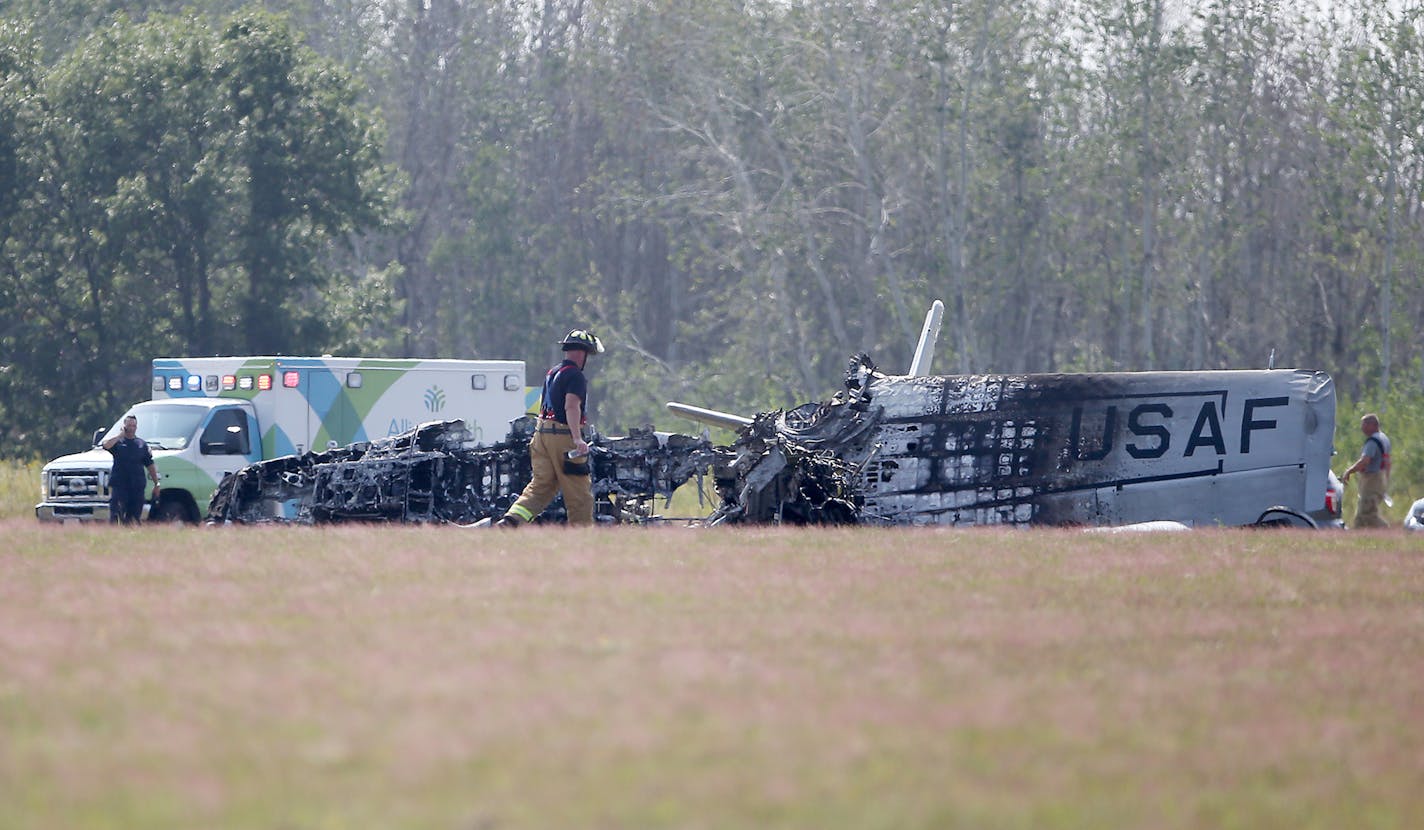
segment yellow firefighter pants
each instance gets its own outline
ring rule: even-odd
[[[558,493],[562,491],[569,525],[591,525],[593,521],[593,495],[588,456],[570,461],[565,454],[575,446],[571,433],[536,431],[530,442],[529,448],[533,477],[513,506],[507,511],[506,516],[527,523],[531,522],[545,509]],[[566,463],[573,469],[582,468],[582,474],[566,472]],[[544,429],[545,422],[541,421],[539,429]]]
[[[1389,526],[1381,514],[1381,505],[1387,489],[1388,481],[1387,472],[1381,471],[1372,473],[1364,472],[1359,473],[1359,495],[1353,527],[1358,528],[1381,528]]]

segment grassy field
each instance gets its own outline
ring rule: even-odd
[[[581,534],[537,527],[513,533],[432,528],[246,529],[54,528],[12,519],[0,527],[0,828],[531,828],[535,827],[1078,828],[1411,828],[1424,817],[1424,548],[1401,534],[1215,531],[1153,537],[1011,532],[620,529]]]
[[[33,461],[28,463],[11,460],[0,460],[0,520],[21,517],[34,517],[34,505],[40,501],[40,472],[43,462]]]

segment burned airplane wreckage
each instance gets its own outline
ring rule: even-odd
[[[513,422],[507,439],[491,446],[477,446],[461,420],[429,422],[403,434],[323,452],[288,456],[250,465],[223,480],[214,495],[208,517],[210,523],[256,523],[289,522],[316,524],[358,521],[470,524],[501,515],[515,500],[531,478],[528,445],[535,423],[528,415]],[[656,497],[668,498],[677,487],[708,468],[714,451],[707,438],[640,430],[623,437],[594,439],[591,462],[597,517],[601,522],[643,522],[652,518]],[[558,521],[564,517],[561,499],[544,512],[543,521]]]
[[[1331,519],[1325,503],[1334,419],[1333,383],[1325,373],[1291,370],[955,376],[890,376],[879,373],[862,354],[852,360],[844,391],[828,401],[752,418],[713,473],[722,502],[707,522],[1094,526],[1169,521],[1191,526],[1278,523],[1312,527]]]
[[[929,314],[908,375],[884,374],[863,354],[851,358],[843,390],[828,400],[748,417],[669,402],[672,413],[739,433],[731,446],[715,446],[705,437],[641,430],[620,438],[596,437],[591,443],[596,516],[601,523],[655,521],[655,499],[710,471],[716,489],[715,507],[700,524],[858,524],[875,525],[1122,526],[1156,521],[1204,526],[1339,524],[1327,500],[1335,416],[1334,382],[1323,371],[1277,370],[939,376],[927,374],[943,308],[937,301]],[[516,420],[505,442],[476,447],[460,421],[430,423],[383,441],[257,463],[223,480],[211,503],[210,522],[296,521],[314,523],[361,520],[472,524],[503,513],[528,483],[532,418]],[[562,519],[562,502],[556,501],[540,520]]]
[[[747,418],[701,410],[690,413],[700,420],[740,429],[731,446],[713,446],[707,438],[639,430],[624,438],[595,438],[592,462],[597,515],[601,523],[654,521],[656,500],[710,469],[718,504],[701,524],[1117,525],[1166,519],[1191,525],[1250,525],[1282,507],[1306,526],[1329,520],[1323,512],[1334,419],[1333,385],[1327,374],[1295,370],[986,376],[886,376],[863,355],[852,360],[844,391],[829,400]],[[519,420],[504,443],[476,448],[460,421],[428,423],[395,438],[253,464],[224,480],[212,502],[209,521],[325,523],[358,520],[468,524],[503,513],[528,482],[530,419]],[[560,501],[541,520],[560,520]]]

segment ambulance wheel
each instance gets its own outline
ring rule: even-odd
[[[197,524],[200,518],[196,505],[190,495],[185,492],[165,493],[161,494],[158,504],[150,510],[149,521],[158,523],[187,524]]]

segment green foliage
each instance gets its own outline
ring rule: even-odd
[[[745,413],[822,397],[837,388],[848,355],[863,350],[891,371],[906,366],[924,308],[937,297],[949,304],[937,371],[1024,371],[1246,368],[1266,361],[1328,369],[1349,396],[1381,387],[1422,354],[1416,331],[1424,321],[1424,213],[1416,210],[1424,177],[1424,78],[1415,12],[1367,0],[1342,0],[1323,15],[1264,0],[915,3],[811,0],[432,3],[272,0],[238,11],[239,0],[9,0],[0,45],[0,427],[6,447],[53,450],[143,392],[144,363],[156,354],[301,350],[522,358],[537,376],[561,331],[586,323],[609,334],[599,415],[606,426],[658,422],[667,397]]]
[[[113,410],[147,394],[147,363],[167,354],[276,353],[316,350],[371,325],[379,304],[351,310],[366,317],[330,323],[326,291],[344,241],[381,223],[388,179],[381,167],[376,123],[359,108],[351,78],[301,44],[282,18],[243,13],[218,30],[200,18],[153,15],[138,23],[119,15],[48,66],[26,41],[30,33],[6,21],[0,29],[0,196],[0,238],[5,250],[0,295],[17,299],[1,308],[0,435],[12,452],[52,454],[78,444],[94,425],[111,421]]]
[[[355,278],[337,278],[325,295],[326,311],[331,321],[325,346],[321,353],[348,356],[383,355],[399,352],[399,335],[391,330],[388,322],[400,316],[403,301],[397,296],[395,286],[401,277],[400,266],[393,264],[386,269],[372,270]]]
[[[238,256],[247,277],[242,319],[248,353],[288,352],[329,336],[324,309],[310,300],[331,278],[318,261],[329,240],[376,227],[380,201],[369,186],[379,163],[373,124],[355,107],[356,91],[347,75],[299,43],[299,38],[282,19],[259,13],[244,13],[229,21],[218,42],[214,69],[224,105],[233,122],[230,147],[242,190],[237,222]]]

